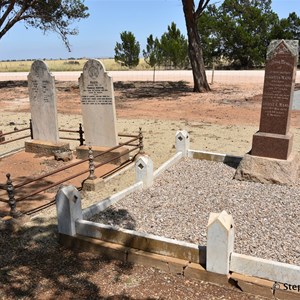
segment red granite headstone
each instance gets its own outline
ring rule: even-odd
[[[251,155],[280,159],[287,159],[291,153],[293,136],[289,131],[290,120],[292,103],[295,81],[298,56],[298,41],[280,41],[276,40],[271,42],[268,50],[263,93],[260,123],[259,131],[253,137],[253,141]]]

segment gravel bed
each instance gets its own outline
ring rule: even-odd
[[[206,228],[210,212],[220,212],[224,210],[233,215],[235,226],[235,252],[297,265],[300,265],[300,221],[299,214],[300,184],[292,187],[280,185],[245,182],[233,180],[235,169],[226,164],[192,159],[184,159],[168,170],[156,180],[154,185],[147,190],[134,193],[110,207],[104,212],[93,217],[92,221],[98,222],[172,238],[202,245],[206,245]]]

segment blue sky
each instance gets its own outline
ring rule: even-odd
[[[86,0],[85,3],[89,8],[90,17],[73,25],[79,29],[79,35],[70,38],[72,53],[68,52],[63,43],[57,35],[53,33],[46,33],[46,36],[40,31],[32,28],[26,29],[22,23],[15,25],[0,41],[0,60],[12,59],[65,58],[72,57],[105,58],[114,56],[114,48],[117,41],[120,41],[120,32],[125,31],[132,31],[141,45],[141,49],[144,49],[147,37],[151,34],[155,36],[160,37],[167,29],[171,22],[175,22],[182,33],[186,34],[186,30],[181,1],[182,0]],[[278,14],[280,18],[287,17],[289,13],[294,11],[300,16],[300,9],[299,0],[272,0],[272,9]],[[211,2],[223,2],[214,0]]]

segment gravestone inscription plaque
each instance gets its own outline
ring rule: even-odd
[[[298,41],[273,40],[268,48],[263,94],[259,132],[253,135],[253,141],[251,155],[288,160],[292,147],[293,136],[289,130],[295,80],[298,57]]]
[[[28,83],[30,106],[32,122],[33,139],[36,140],[52,142],[57,143],[59,139],[58,136],[58,131],[57,112],[56,103],[55,82],[54,78],[50,73],[47,66],[43,61],[38,60],[32,63],[30,72],[28,76]]]
[[[113,87],[113,83],[111,78],[105,71],[103,64],[97,60],[92,59],[87,61],[83,68],[83,72],[79,78],[79,82],[81,101],[82,114],[86,145],[90,146],[113,147],[117,145],[116,120],[115,104]]]

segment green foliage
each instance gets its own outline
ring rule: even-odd
[[[23,21],[26,26],[32,27],[40,29],[44,32],[51,31],[56,32],[61,38],[70,51],[70,47],[68,37],[70,35],[74,35],[78,34],[78,30],[70,27],[73,22],[90,16],[87,12],[88,8],[84,4],[84,0],[55,0],[51,1],[47,0],[39,0],[31,1],[27,0],[5,1],[6,0],[0,2],[1,13],[0,22],[0,39],[18,22]]]
[[[163,34],[160,39],[158,47],[159,51],[158,55],[160,64],[176,68],[185,68],[189,65],[188,52],[188,45],[187,41],[174,22],[168,27],[168,31]]]
[[[295,12],[293,12],[289,14],[288,18],[284,18],[279,21],[279,23],[274,26],[272,30],[272,39],[295,39],[300,40],[300,19]]]
[[[220,48],[221,38],[220,31],[218,27],[219,26],[218,19],[218,11],[215,5],[210,5],[205,12],[204,11],[199,19],[198,24],[199,31],[201,32],[200,38],[201,40],[203,55],[204,60],[206,64],[211,64],[215,60],[221,56],[221,46]]]
[[[121,64],[130,68],[137,66],[139,63],[140,46],[139,42],[137,42],[133,33],[125,31],[120,34],[120,35],[122,43],[116,43],[115,50],[115,55],[114,57],[115,61],[121,63]]]
[[[147,41],[146,50],[143,50],[143,55],[146,63],[152,67],[153,68],[160,64],[159,45],[159,41],[156,37],[154,40],[152,33],[147,39]]]
[[[215,58],[217,58],[229,61],[236,68],[243,68],[247,69],[263,64],[265,61],[266,48],[272,39],[300,39],[300,20],[295,13],[291,13],[287,19],[281,19],[271,10],[271,0],[224,0],[223,4],[217,8],[213,5],[209,6],[206,12],[201,15],[198,26],[203,47],[205,62],[209,63]]]

